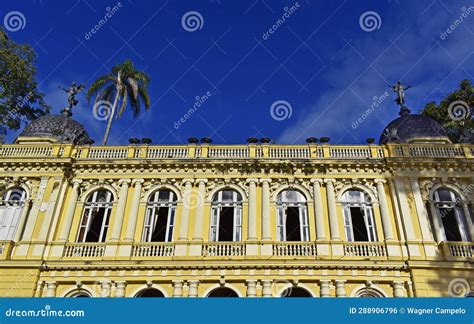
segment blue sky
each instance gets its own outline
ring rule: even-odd
[[[136,119],[127,113],[113,125],[109,144],[126,144],[131,137],[151,137],[154,143],[185,143],[188,137],[211,137],[215,143],[244,143],[247,137],[270,137],[278,143],[304,143],[307,137],[330,137],[332,143],[364,143],[368,137],[378,138],[384,126],[399,114],[388,85],[399,79],[414,87],[407,91],[407,104],[413,112],[419,112],[428,101],[436,101],[455,88],[461,79],[474,79],[474,3],[467,1],[442,0],[412,1],[395,0],[361,1],[254,1],[207,0],[197,1],[117,1],[83,0],[75,1],[18,0],[0,2],[0,16],[5,27],[7,15],[14,11],[20,12],[20,27],[10,26],[9,36],[19,42],[27,42],[33,45],[38,54],[38,83],[56,114],[67,104],[64,94],[57,87],[75,81],[89,86],[95,78],[108,72],[112,66],[128,58],[151,76],[150,93],[153,108]],[[96,142],[100,142],[106,123],[94,117],[92,105],[81,95],[73,116],[83,123]],[[193,105],[209,92],[207,100],[181,125],[175,125]],[[465,18],[444,37],[440,36],[464,13]],[[95,27],[114,6],[113,13],[99,29]],[[353,124],[372,106],[372,111],[357,125]],[[10,133],[8,139],[12,140],[18,133]],[[87,35],[94,27],[96,33]],[[284,104],[275,108],[275,102]]]

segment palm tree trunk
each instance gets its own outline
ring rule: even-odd
[[[116,93],[110,116],[108,120],[107,127],[103,138],[102,145],[106,145],[108,140],[109,135],[113,119],[115,115],[116,107],[117,107],[120,95],[120,87],[121,86],[117,85]]]

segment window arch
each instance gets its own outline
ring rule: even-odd
[[[354,189],[351,189],[344,192],[342,196],[342,204],[343,208],[344,224],[347,241],[368,241],[372,242],[377,240],[374,216],[373,214],[372,203],[368,194],[363,191]]]
[[[307,205],[305,196],[301,192],[294,190],[284,190],[277,195],[277,232],[279,241],[309,241],[309,229]]]
[[[113,195],[109,190],[101,189],[95,191],[90,194],[86,201],[84,210],[79,228],[79,231],[77,239],[78,242],[105,242],[107,231],[109,226],[110,216],[113,203]]]
[[[220,287],[212,290],[207,296],[208,297],[239,297],[237,293],[234,290],[227,287]]]
[[[234,190],[220,190],[214,196],[212,202],[211,211],[210,234],[210,241],[240,241],[242,234],[242,198],[241,194]]]
[[[137,293],[135,297],[165,297],[163,293],[159,290],[155,288],[146,288]]]
[[[311,293],[307,290],[301,287],[290,287],[286,289],[281,293],[281,297],[313,297]]]
[[[177,202],[177,198],[176,193],[167,189],[165,190],[160,190],[156,191],[150,195],[147,203],[147,207],[143,232],[142,237],[142,241],[147,242],[172,242],[175,222],[175,218]]]
[[[88,298],[92,297],[89,292],[88,292],[84,290],[82,290],[74,292],[67,297],[71,298]]]
[[[354,293],[354,297],[365,298],[381,298],[385,297],[382,293],[375,289],[371,288],[363,288]]]
[[[0,240],[13,240],[17,229],[22,212],[25,207],[26,195],[26,191],[21,188],[14,188],[9,190],[1,197],[0,204]]]
[[[433,193],[435,207],[440,216],[446,240],[449,241],[469,241],[471,240],[466,217],[470,217],[463,212],[462,201],[461,197],[455,192],[447,188],[439,188]]]

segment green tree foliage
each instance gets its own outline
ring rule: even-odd
[[[6,134],[6,130],[18,130],[21,126],[22,121],[26,122],[36,118],[49,112],[49,106],[44,102],[42,93],[37,90],[37,82],[35,81],[36,71],[35,62],[36,54],[29,44],[18,44],[8,38],[7,34],[0,28],[0,133]]]
[[[107,127],[103,139],[102,145],[106,145],[110,132],[112,122],[114,118],[121,117],[126,107],[130,106],[133,111],[134,117],[138,116],[142,103],[147,111],[150,107],[150,99],[148,93],[149,76],[142,71],[136,70],[131,60],[126,60],[121,64],[114,66],[109,74],[100,77],[92,84],[87,93],[87,99],[90,101],[93,96],[95,96],[95,102],[106,101],[111,103],[111,110],[108,119]]]
[[[442,99],[440,103],[431,102],[426,105],[422,112],[423,115],[431,117],[439,122],[446,130],[451,140],[456,143],[465,141],[470,135],[472,139],[472,133],[474,130],[474,123],[472,111],[474,106],[474,88],[470,80],[462,80],[459,85],[459,88],[450,93]],[[451,106],[454,102],[460,102],[457,107]],[[457,118],[451,118],[454,113]],[[465,117],[459,120],[459,116],[463,116]]]

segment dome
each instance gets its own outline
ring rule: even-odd
[[[63,143],[69,143],[83,145],[92,144],[94,141],[90,138],[82,124],[81,124],[70,117],[70,113],[63,111],[63,114],[59,115],[48,114],[35,119],[28,124],[15,142],[25,142],[29,141],[28,138],[34,138],[36,142],[38,138],[42,138],[60,142]]]
[[[445,130],[437,121],[430,117],[417,114],[404,113],[398,118],[394,120],[386,126],[380,137],[379,144],[394,143],[419,142],[434,141],[445,142],[450,142]]]

